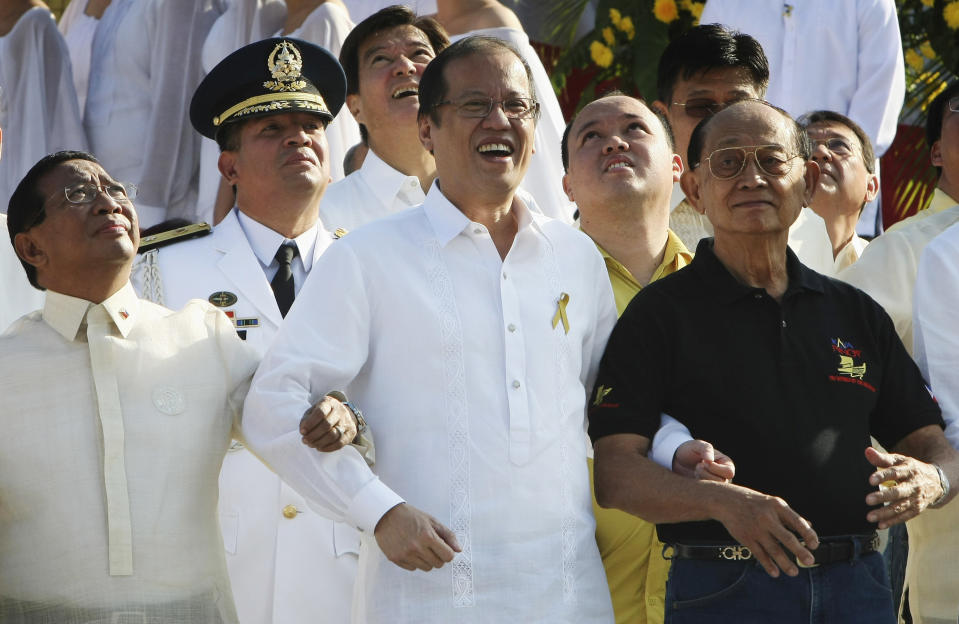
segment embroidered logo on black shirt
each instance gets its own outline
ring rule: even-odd
[[[839,359],[837,370],[838,375],[829,375],[829,379],[833,381],[856,384],[866,388],[872,392],[876,392],[875,388],[864,380],[867,369],[867,363],[863,360],[861,350],[855,348],[852,343],[838,338],[832,338],[831,343],[832,351],[838,355]]]

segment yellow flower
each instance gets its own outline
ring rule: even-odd
[[[653,11],[655,17],[660,21],[666,23],[670,23],[678,18],[678,9],[674,0],[655,0]],[[956,4],[959,4],[959,0],[957,0]]]
[[[690,12],[697,21],[700,19],[703,12],[705,3],[703,2],[693,2],[690,8]]]
[[[618,27],[622,18],[621,19],[621,14],[619,10],[614,8],[610,8],[609,13],[612,23]]]
[[[934,5],[934,0],[921,0],[922,4],[925,6],[929,7],[933,7]]]
[[[593,61],[600,67],[607,68],[612,64],[613,58],[613,52],[605,45],[599,41],[593,41],[590,45],[590,54]]]
[[[953,30],[959,29],[959,1],[955,0],[946,5],[943,10],[943,17],[948,27]]]
[[[613,45],[615,41],[613,30],[609,27],[602,28],[602,36],[605,41],[607,45]]]
[[[920,45],[919,50],[925,58],[931,59],[935,58],[935,52],[932,47],[929,41],[925,41]]]
[[[626,34],[628,39],[631,40],[634,38],[635,33],[635,29],[631,18],[627,16],[620,21],[619,28]]]
[[[916,71],[921,71],[924,65],[923,58],[913,49],[908,49],[905,53],[905,62]]]

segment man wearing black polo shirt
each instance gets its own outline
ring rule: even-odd
[[[894,622],[891,599],[881,558],[875,551],[875,530],[910,519],[931,504],[944,504],[950,498],[947,475],[959,478],[959,457],[944,438],[939,410],[881,308],[860,291],[808,270],[787,247],[788,228],[811,197],[819,176],[804,132],[783,112],[759,101],[746,101],[731,106],[698,126],[689,143],[690,168],[681,179],[687,199],[714,224],[715,238],[702,241],[689,268],[644,287],[623,314],[610,339],[598,376],[590,419],[590,434],[594,441],[596,492],[599,502],[657,522],[659,535],[674,559],[666,596],[666,620],[677,624],[704,620],[747,622]],[[688,480],[671,475],[645,458],[663,411],[686,425],[694,437],[709,440],[737,461],[736,484]],[[870,434],[895,453],[886,454],[869,447]]]

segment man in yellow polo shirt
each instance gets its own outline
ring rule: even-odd
[[[570,123],[562,139],[562,158],[566,174],[563,181],[566,195],[578,205],[582,230],[593,239],[605,260],[620,316],[640,288],[689,264],[693,255],[668,227],[671,190],[682,172],[682,161],[674,151],[673,138],[667,121],[638,99],[614,92],[587,105]],[[619,510],[599,508],[594,499],[597,527],[596,536],[610,588],[617,624],[662,623],[664,618],[664,594],[669,562],[662,557],[662,545],[657,538],[654,525]],[[675,471],[707,478],[732,478],[732,463],[706,443],[693,440],[679,447],[673,460]]]

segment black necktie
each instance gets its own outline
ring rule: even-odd
[[[291,264],[293,259],[298,255],[298,248],[294,243],[288,242],[281,245],[278,249],[275,258],[279,264],[279,269],[270,284],[282,316],[285,317],[293,303],[295,296],[294,282]]]

